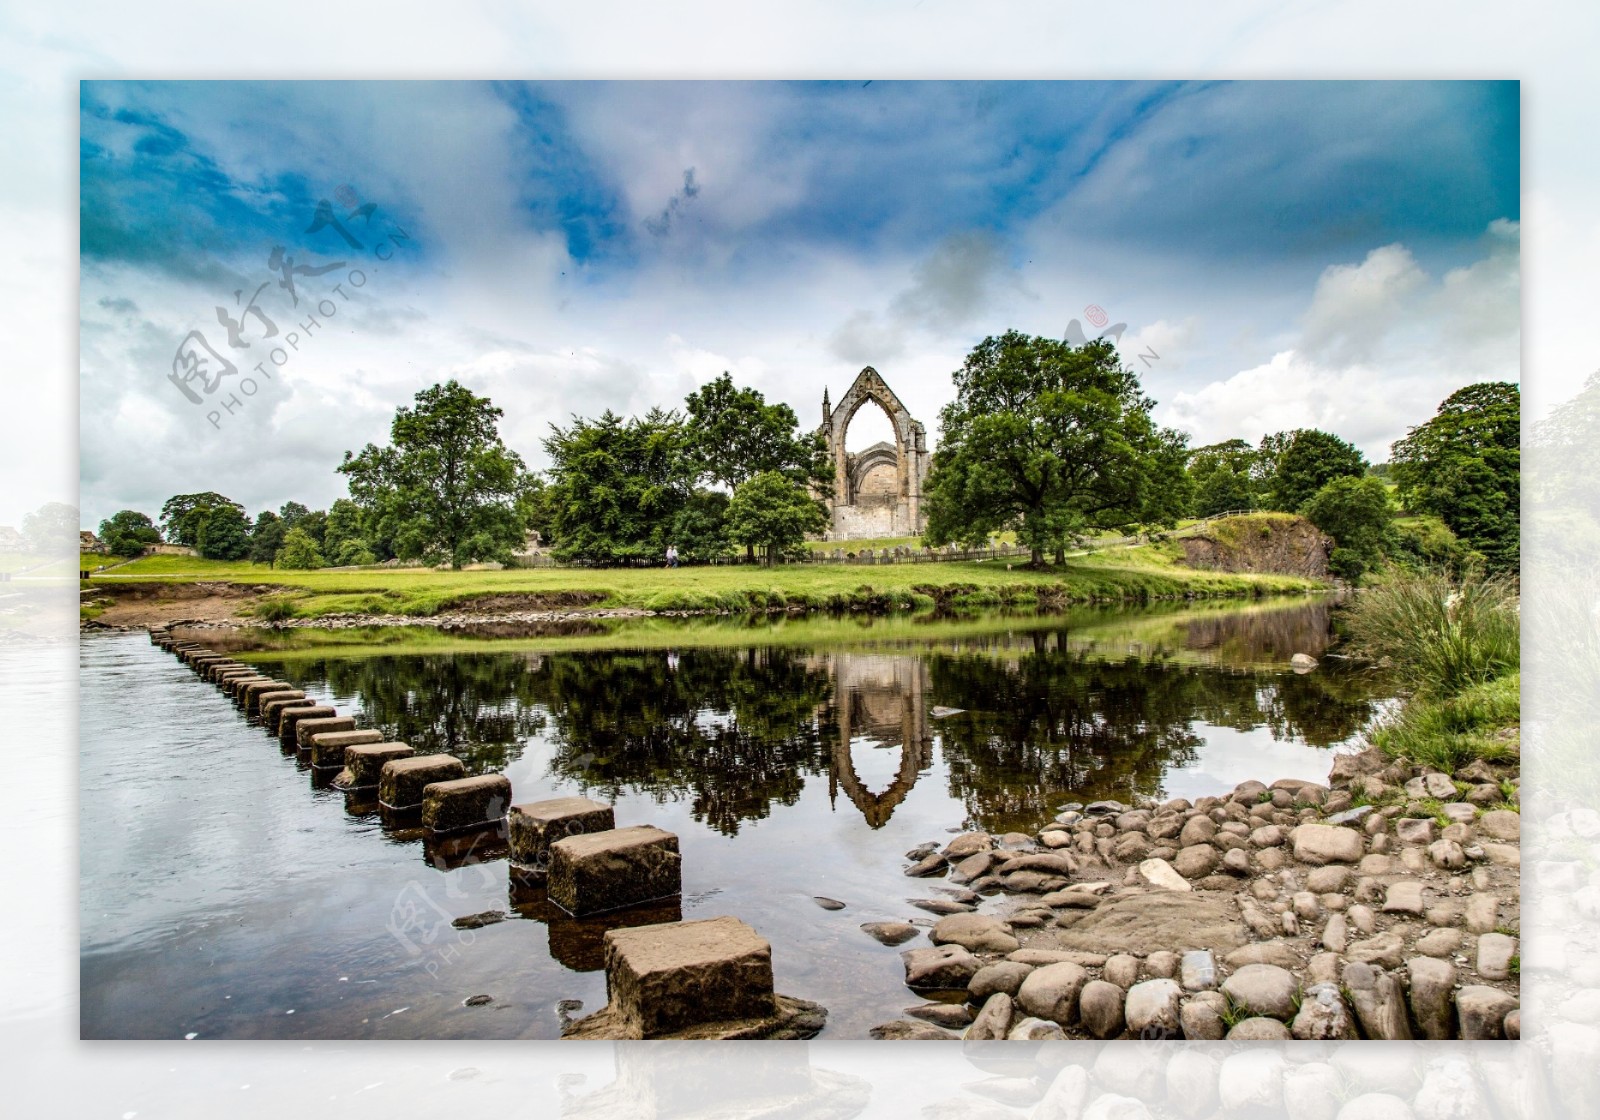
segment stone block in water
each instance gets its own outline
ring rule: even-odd
[[[409,745],[397,742],[373,742],[351,745],[344,748],[344,769],[334,779],[333,783],[336,787],[349,790],[378,787],[383,769],[387,763],[400,759],[414,757],[415,751]],[[314,765],[317,747],[314,745]]]
[[[270,730],[274,727],[277,711],[287,705],[310,705],[316,703],[299,690],[291,689],[262,694],[258,699],[258,712],[262,720]]]
[[[422,822],[425,828],[437,833],[458,832],[503,820],[511,801],[511,782],[502,774],[487,774],[430,783],[422,791]]]
[[[612,806],[584,797],[574,796],[512,806],[509,817],[509,841],[512,861],[519,872],[532,877],[543,877],[549,873],[550,847],[554,842],[572,836],[609,831],[616,827]]]
[[[297,746],[296,729],[299,723],[306,720],[337,717],[339,713],[330,705],[313,703],[307,706],[291,706],[280,709],[277,714],[275,730],[285,744]]]
[[[245,686],[243,690],[243,703],[248,714],[258,710],[260,701],[271,694],[285,694],[297,692],[290,683],[281,681],[265,681]]]
[[[223,691],[237,702],[242,700],[245,688],[251,684],[258,684],[274,683],[272,679],[255,672],[245,675],[238,675],[228,678],[223,684]]]
[[[381,769],[379,781],[379,802],[385,807],[391,809],[412,809],[422,806],[424,788],[431,783],[449,781],[466,776],[466,768],[459,759],[446,755],[427,755],[402,758],[387,762]]]
[[[357,730],[353,728],[353,720],[349,720],[350,728],[328,728],[306,737],[313,767],[321,769],[342,768],[345,764],[345,754],[348,747],[383,742],[382,732],[370,729]],[[299,731],[304,732],[306,724],[302,723]]]
[[[770,944],[752,928],[737,918],[725,916],[706,920],[614,930],[604,935],[609,1008],[629,1033],[648,1040],[701,1024],[770,1017],[776,1009]]]
[[[252,667],[236,662],[228,662],[213,667],[206,678],[220,687],[229,679],[239,676],[252,676],[256,674],[256,670]]]
[[[681,894],[681,860],[677,835],[649,826],[634,827],[567,837],[550,845],[549,900],[575,916],[587,916]]]
[[[344,732],[356,730],[354,718],[347,716],[333,715],[300,719],[295,723],[294,732],[296,747],[301,750],[311,750],[313,743],[313,737],[324,732]],[[342,765],[342,755],[338,763]]]

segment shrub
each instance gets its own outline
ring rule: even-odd
[[[1359,594],[1346,614],[1353,654],[1389,667],[1403,683],[1420,693],[1447,697],[1520,668],[1519,605],[1515,580],[1470,573],[1457,582],[1440,570],[1415,573],[1397,573],[1385,583]]]
[[[259,601],[252,610],[252,616],[260,621],[272,622],[284,620],[298,616],[298,610],[291,597],[279,595],[265,598]]]

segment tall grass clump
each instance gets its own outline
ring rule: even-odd
[[[1422,696],[1449,697],[1520,669],[1520,617],[1517,584],[1513,579],[1471,572],[1456,581],[1442,571],[1392,573],[1389,579],[1358,594],[1347,614],[1351,653],[1390,669],[1401,682]]]

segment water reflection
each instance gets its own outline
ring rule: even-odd
[[[1269,732],[1272,740],[1327,747],[1354,736],[1374,715],[1374,684],[1326,657],[1317,672],[1301,676],[1283,670],[1291,653],[1325,654],[1334,638],[1326,601],[1288,608],[1102,615],[1096,626],[1031,627],[932,645],[881,649],[768,647],[549,653],[505,652],[290,661],[269,667],[298,685],[356,707],[359,723],[426,752],[449,751],[476,773],[503,769],[536,743],[554,784],[609,802],[631,794],[688,805],[694,819],[726,837],[800,799],[810,777],[826,776],[830,798],[847,800],[874,830],[885,826],[941,752],[949,795],[963,807],[969,825],[998,831],[1035,827],[1064,798],[1159,796],[1166,775],[1197,762],[1207,727]],[[877,749],[898,752],[892,773],[861,775]],[[956,711],[932,720],[935,706]]]

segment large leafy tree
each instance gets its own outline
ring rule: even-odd
[[[685,426],[688,449],[700,478],[734,490],[748,479],[765,472],[778,472],[796,481],[820,487],[832,480],[832,468],[823,438],[817,433],[800,433],[797,416],[786,403],[768,404],[760,391],[735,385],[726,372],[687,396],[685,403]]]
[[[215,491],[174,495],[164,503],[161,514],[161,521],[165,538],[172,543],[189,547],[198,547],[201,527],[214,509],[233,506],[243,516],[243,507]]]
[[[736,541],[761,550],[764,564],[769,566],[786,553],[801,546],[807,534],[819,533],[826,527],[827,518],[822,504],[810,495],[804,486],[776,471],[767,471],[750,478],[738,486],[727,509],[728,534]]]
[[[1366,473],[1368,464],[1361,452],[1348,442],[1333,434],[1316,429],[1298,429],[1287,435],[1269,436],[1263,443],[1262,454],[1274,456],[1273,472],[1267,483],[1270,508],[1285,512],[1296,512],[1321,489],[1338,477],[1362,477]]]
[[[378,537],[398,557],[447,561],[454,569],[472,561],[504,558],[523,541],[522,522],[515,505],[526,473],[521,458],[506,448],[497,430],[503,412],[452,379],[416,393],[413,406],[399,408],[391,425],[391,444],[385,447],[369,444],[358,454],[348,452],[338,470],[347,476],[351,495]]]
[[[235,560],[246,558],[250,550],[250,524],[241,506],[231,503],[210,508],[200,525],[195,546],[202,557],[210,559]]]
[[[1256,509],[1259,502],[1259,488],[1256,473],[1262,454],[1241,438],[1227,441],[1195,449],[1189,453],[1187,470],[1192,484],[1193,503],[1190,509],[1194,516],[1205,517],[1232,511]]]
[[[1061,561],[1066,547],[1078,536],[1100,530],[1173,523],[1188,505],[1183,434],[1157,426],[1150,414],[1155,402],[1143,394],[1136,374],[1122,366],[1111,343],[1097,340],[1081,346],[1012,331],[981,341],[954,375],[957,397],[941,411],[942,441],[926,488],[929,543],[974,542],[1003,529],[1014,528],[1038,565],[1049,550]]]
[[[595,420],[576,417],[568,428],[551,425],[551,434],[543,443],[553,463],[549,471],[551,524],[556,537],[555,554],[560,559],[602,565],[661,559],[669,542],[676,517],[691,498],[696,469],[684,425],[679,414],[656,408],[643,417],[623,418],[608,410]]]
[[[146,546],[160,542],[161,534],[147,514],[132,510],[122,510],[100,523],[98,535],[110,554],[120,556],[136,556],[143,552]]]
[[[1335,540],[1335,547],[1330,557],[1330,568],[1337,575],[1353,582],[1380,560],[1391,538],[1392,507],[1387,488],[1380,479],[1372,476],[1356,477],[1346,475],[1329,482],[1301,507],[1300,513]]]
[[[1520,549],[1520,393],[1517,384],[1485,381],[1456,391],[1440,405],[1436,416],[1393,445],[1392,470],[1402,501],[1409,510],[1437,515],[1465,544],[1482,554],[1493,569],[1516,568]]]
[[[249,558],[252,562],[274,565],[280,550],[283,546],[286,529],[282,519],[270,510],[259,513],[252,530]]]
[[[277,562],[280,567],[291,569],[315,569],[324,566],[324,559],[313,538],[304,528],[297,526],[287,530],[283,538],[283,545],[277,556]]]

